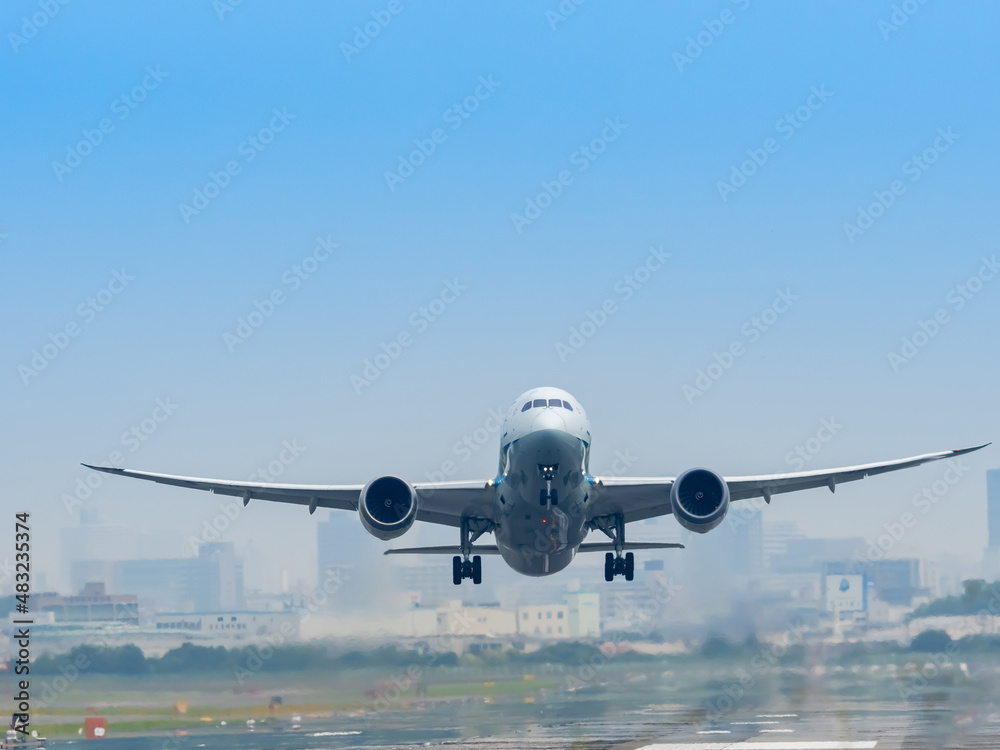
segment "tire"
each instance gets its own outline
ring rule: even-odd
[[[614,567],[615,559],[613,553],[606,553],[605,564],[605,574],[604,572],[605,581],[609,582],[613,581],[615,573]]]
[[[479,585],[482,581],[482,572],[481,557],[477,555],[472,557],[472,580],[474,585]]]
[[[462,560],[460,556],[453,556],[453,583],[456,585],[460,585],[463,579]]]
[[[631,552],[627,552],[625,558],[625,569],[624,573],[626,581],[632,581],[634,578],[634,554]]]

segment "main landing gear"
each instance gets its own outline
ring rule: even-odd
[[[605,560],[605,580],[611,582],[618,575],[623,575],[627,581],[632,581],[634,577],[634,554],[630,552],[623,554],[625,542],[625,522],[622,514],[613,514],[596,518],[591,522],[590,527],[601,531],[611,538],[615,549],[615,553],[607,552]]]
[[[614,553],[607,552],[605,562],[605,580],[611,582],[616,575],[623,575],[627,581],[632,581],[634,577],[634,554],[631,552],[626,553],[623,558],[621,555],[616,556]]]
[[[482,580],[482,574],[481,557],[477,555],[470,559],[466,558],[464,561],[462,556],[453,556],[453,584],[460,585],[464,579],[471,578],[475,585],[481,584]]]
[[[460,585],[464,579],[472,579],[474,585],[479,585],[482,581],[482,564],[480,555],[471,556],[472,545],[480,536],[493,528],[491,522],[483,519],[465,517],[461,521],[461,555],[453,556],[453,584]]]

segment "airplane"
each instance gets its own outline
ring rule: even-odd
[[[591,425],[580,402],[563,389],[544,387],[527,390],[508,409],[502,422],[498,472],[492,479],[412,483],[392,475],[378,477],[363,485],[313,485],[229,481],[153,473],[83,464],[93,470],[243,498],[244,507],[252,498],[307,506],[311,515],[319,507],[358,512],[363,528],[384,542],[402,536],[418,521],[459,528],[459,545],[387,550],[386,554],[453,554],[453,582],[457,585],[470,578],[475,585],[482,582],[482,555],[499,555],[512,569],[527,576],[547,576],[565,569],[579,552],[605,552],[605,581],[620,576],[634,580],[634,550],[682,548],[680,543],[626,542],[626,524],[671,513],[682,527],[696,533],[706,533],[723,522],[732,502],[760,497],[769,504],[774,494],[825,487],[833,492],[838,484],[973,452],[989,445],[926,454],[903,459],[831,469],[726,478],[707,468],[692,468],[675,477],[600,477],[590,474]],[[610,542],[585,542],[590,531],[604,532]],[[493,533],[495,545],[475,544],[484,534]]]

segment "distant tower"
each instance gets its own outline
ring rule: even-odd
[[[1000,469],[987,471],[987,505],[988,527],[988,544],[992,549],[1000,548]]]
[[[991,580],[1000,579],[1000,469],[987,470],[987,511],[988,533],[988,546],[984,555],[984,575]]]

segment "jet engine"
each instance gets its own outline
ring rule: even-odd
[[[682,526],[692,532],[705,533],[718,526],[723,520],[728,510],[730,502],[730,492],[725,480],[717,474],[707,469],[697,468],[686,471],[675,480],[670,491],[670,500],[673,514]]]
[[[414,488],[402,479],[392,476],[385,476],[370,481],[361,492],[358,509],[362,524],[369,533],[384,541],[394,539],[404,534],[413,524],[416,518],[418,498]]]

